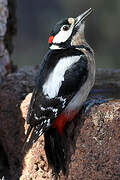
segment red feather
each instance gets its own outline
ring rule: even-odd
[[[54,128],[57,128],[61,135],[62,133],[63,135],[63,131],[66,123],[73,120],[73,119],[76,115],[78,113],[74,110],[69,113],[69,114],[65,112],[60,115],[56,120],[53,125]]]
[[[53,42],[54,36],[50,36],[48,42],[50,44]]]

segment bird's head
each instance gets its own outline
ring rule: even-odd
[[[64,19],[58,22],[54,27],[50,35],[48,42],[50,46],[50,49],[55,49],[70,48],[68,47],[75,45],[73,46],[82,45],[80,44],[84,39],[84,33],[85,21],[88,16],[94,11],[91,8],[89,9],[80,15],[76,18],[72,18],[72,17]]]

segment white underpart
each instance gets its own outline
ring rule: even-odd
[[[63,29],[61,27],[61,29],[55,36],[53,40],[53,43],[59,43],[64,42],[71,36],[73,28],[73,27],[72,25],[68,31],[61,30]]]
[[[71,57],[66,57],[59,60],[59,61],[53,70],[50,74],[47,80],[44,84],[43,87],[43,91],[44,95],[45,95],[50,99],[55,97],[59,94],[58,93],[63,81],[64,81],[64,75],[66,71],[67,70],[75,63],[78,61],[79,61],[80,57],[81,56],[69,56]]]
[[[81,108],[87,97],[90,91],[94,84],[95,78],[95,62],[93,58],[93,61],[87,61],[89,62],[88,65],[88,76],[86,81],[82,86],[77,92],[75,95],[66,107],[64,111],[68,113],[72,111],[72,110],[76,110],[77,113]]]
[[[75,95],[69,103],[65,109],[65,111],[69,113],[70,112],[73,110],[79,111],[82,106],[83,103],[86,99],[90,91],[90,90],[92,86],[90,81],[89,83],[88,79],[84,84]]]

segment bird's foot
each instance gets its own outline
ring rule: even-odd
[[[53,173],[52,175],[52,179],[50,180],[61,180],[60,175],[56,173]]]
[[[97,105],[104,104],[102,103],[106,103],[111,99],[90,99],[92,100],[85,101],[83,105],[84,111],[86,113],[88,113],[89,109],[90,110],[92,106]]]

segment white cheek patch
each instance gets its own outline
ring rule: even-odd
[[[44,84],[43,87],[43,91],[44,95],[45,95],[49,98],[51,99],[52,98],[56,97],[58,94],[60,88],[62,84],[62,81],[64,81],[64,75],[66,71],[66,70],[70,68],[72,64],[76,63],[78,60],[79,62],[80,56],[69,56],[71,57],[66,57],[59,60],[59,61],[53,70],[50,74],[47,80]]]
[[[60,43],[64,42],[70,37],[72,33],[73,27],[72,27],[67,31],[60,30],[58,33],[59,34],[56,34],[53,40],[53,43]]]
[[[62,48],[56,45],[52,44],[50,47],[50,49],[62,49]]]

